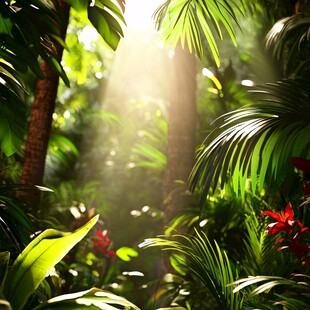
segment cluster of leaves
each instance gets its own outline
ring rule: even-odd
[[[19,147],[23,139],[25,126],[25,115],[26,111],[25,100],[26,88],[22,74],[30,70],[39,78],[43,78],[38,59],[42,58],[65,79],[65,74],[57,58],[55,44],[64,44],[61,38],[62,13],[56,1],[45,2],[35,1],[6,1],[1,3],[0,28],[1,47],[0,52],[0,73],[1,81],[0,85],[1,93],[0,117],[1,129],[0,140],[1,150],[8,156],[14,153]]]
[[[61,77],[67,86],[69,86],[69,80],[63,67],[60,62],[57,46],[66,47],[63,38],[62,31],[64,22],[61,7],[57,0],[47,1],[32,0],[34,1],[6,1],[1,4],[0,32],[1,44],[0,55],[1,59],[0,66],[0,75],[1,79],[0,88],[1,92],[0,119],[1,126],[0,143],[1,149],[8,157],[16,152],[23,141],[26,125],[26,112],[25,97],[29,86],[24,75],[31,72],[38,78],[43,78],[39,63],[41,59],[45,60],[50,67]],[[101,0],[92,5],[90,1],[73,1],[68,3],[82,14],[86,14],[91,22],[108,45],[115,50],[123,33],[120,23],[125,23],[121,8],[109,0],[105,1]]]
[[[6,243],[1,243],[0,262],[0,297],[1,308],[9,310],[16,309],[41,309],[77,307],[81,309],[92,307],[94,309],[105,309],[114,306],[118,307],[112,309],[139,309],[137,307],[125,299],[103,290],[95,287],[72,294],[68,292],[53,298],[57,284],[58,275],[51,270],[61,261],[63,265],[73,253],[78,250],[77,245],[94,228],[98,221],[98,215],[77,222],[78,227],[73,233],[52,229],[47,229],[40,233],[34,234],[32,238],[28,237],[32,229],[26,216],[21,209],[17,200],[8,198],[4,195],[1,199],[2,203],[0,216],[1,230],[9,238],[12,245],[5,247]],[[109,249],[110,241],[107,234],[100,233],[97,228],[97,238],[93,236],[89,238],[93,245],[92,251],[94,254],[96,249],[107,258],[116,253]],[[102,258],[95,259],[93,254],[93,261],[102,262]],[[20,229],[16,229],[16,222],[20,225]],[[89,255],[83,259],[92,260]],[[119,251],[124,256],[125,251]]]

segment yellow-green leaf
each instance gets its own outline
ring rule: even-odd
[[[53,229],[46,230],[33,240],[17,258],[8,274],[4,287],[4,295],[11,302],[13,309],[17,310],[22,308],[30,294],[35,290],[46,276],[51,268],[57,264],[88,232],[95,224],[98,219],[98,214],[82,227],[71,233],[58,231]]]

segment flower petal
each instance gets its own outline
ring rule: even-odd
[[[272,211],[266,210],[268,211],[264,211],[260,214],[263,215],[267,215],[273,218],[274,219],[279,222],[280,220],[281,222],[281,218],[279,214]]]
[[[285,214],[288,214],[288,219],[291,220],[293,219],[294,215],[293,211],[293,207],[292,207],[291,203],[287,203],[287,204],[285,208]]]

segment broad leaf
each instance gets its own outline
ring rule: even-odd
[[[91,22],[101,36],[110,47],[114,50],[116,50],[121,36],[123,35],[121,27],[116,19],[107,11],[96,6],[88,8],[88,17]]]
[[[82,239],[95,224],[98,220],[98,216],[96,216],[83,226],[72,233],[62,232],[51,229],[46,230],[33,240],[17,258],[9,272],[4,287],[4,293],[6,297],[11,303],[14,309],[22,309],[22,308],[30,294],[34,292],[41,282],[46,276],[49,270],[61,260],[68,252],[72,248]]]

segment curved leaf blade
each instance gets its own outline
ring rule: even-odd
[[[21,309],[29,296],[39,285],[50,269],[60,261],[67,253],[72,248],[82,239],[95,224],[98,219],[98,214],[83,226],[72,233],[62,232],[51,229],[46,230],[32,241],[17,258],[8,274],[4,287],[4,293],[6,297],[11,303],[14,309]]]
[[[115,307],[112,305],[122,306],[122,309],[126,309],[139,310],[139,308],[124,298],[116,295],[107,291],[102,290],[97,288],[92,288],[92,289],[76,293],[62,295],[51,299],[35,308],[34,310],[63,309],[77,309],[75,310],[84,309],[98,309],[109,310],[120,309],[119,307]]]

